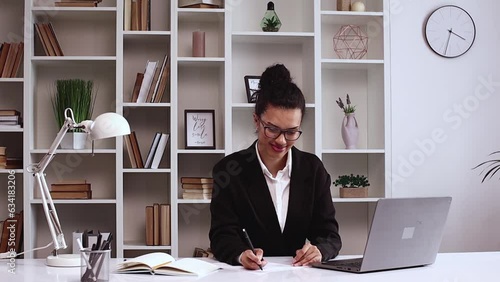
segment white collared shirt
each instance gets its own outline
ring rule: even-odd
[[[276,177],[273,177],[271,173],[262,161],[259,153],[256,154],[267,183],[272,200],[274,205],[281,230],[283,232],[286,221],[287,214],[288,208],[290,185],[291,174],[292,168],[292,163],[291,150],[289,150],[287,155],[287,159],[285,167],[277,173]],[[256,151],[258,152],[258,142],[255,143]]]

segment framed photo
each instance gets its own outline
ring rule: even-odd
[[[254,76],[248,75],[244,77],[246,89],[248,103],[255,103],[257,98],[256,93],[256,92],[259,88],[260,76]]]
[[[185,110],[185,149],[215,149],[215,110]]]

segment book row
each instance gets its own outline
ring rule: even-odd
[[[126,147],[131,165],[132,168],[148,168],[157,169],[162,159],[164,152],[169,140],[170,135],[168,133],[156,132],[154,136],[145,162],[143,160],[139,147],[135,131],[132,131],[131,134],[124,136],[125,147]]]
[[[151,31],[151,0],[124,0],[124,31]]]
[[[51,23],[35,23],[35,29],[38,37],[40,41],[46,56],[64,56],[64,55],[58,40],[53,27]]]
[[[0,77],[5,78],[13,78],[17,77],[22,61],[23,56],[24,52],[24,43],[22,42],[17,43],[11,42],[5,42],[0,45]]]
[[[169,59],[168,55],[165,55],[161,64],[157,61],[148,61],[144,72],[137,73],[131,97],[131,102],[144,103],[157,103],[161,102],[169,81],[170,70]]]
[[[161,245],[170,245],[171,239],[170,230],[171,232],[170,219],[170,212],[171,212],[169,204],[161,204],[155,203],[151,206],[146,206],[145,213],[146,211],[146,228],[145,232],[146,236],[146,245],[150,246]]]

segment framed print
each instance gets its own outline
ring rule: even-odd
[[[215,149],[215,110],[185,110],[185,135],[186,149]]]
[[[260,76],[254,76],[248,75],[244,77],[246,89],[248,103],[255,103],[257,98],[256,93],[256,92],[259,88]]]

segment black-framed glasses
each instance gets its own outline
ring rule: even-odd
[[[261,119],[260,122],[262,125],[264,129],[264,133],[268,138],[277,139],[282,133],[284,136],[286,141],[294,141],[298,139],[301,136],[302,132],[301,130],[293,130],[291,129],[283,130],[277,127],[273,126],[266,125]]]

